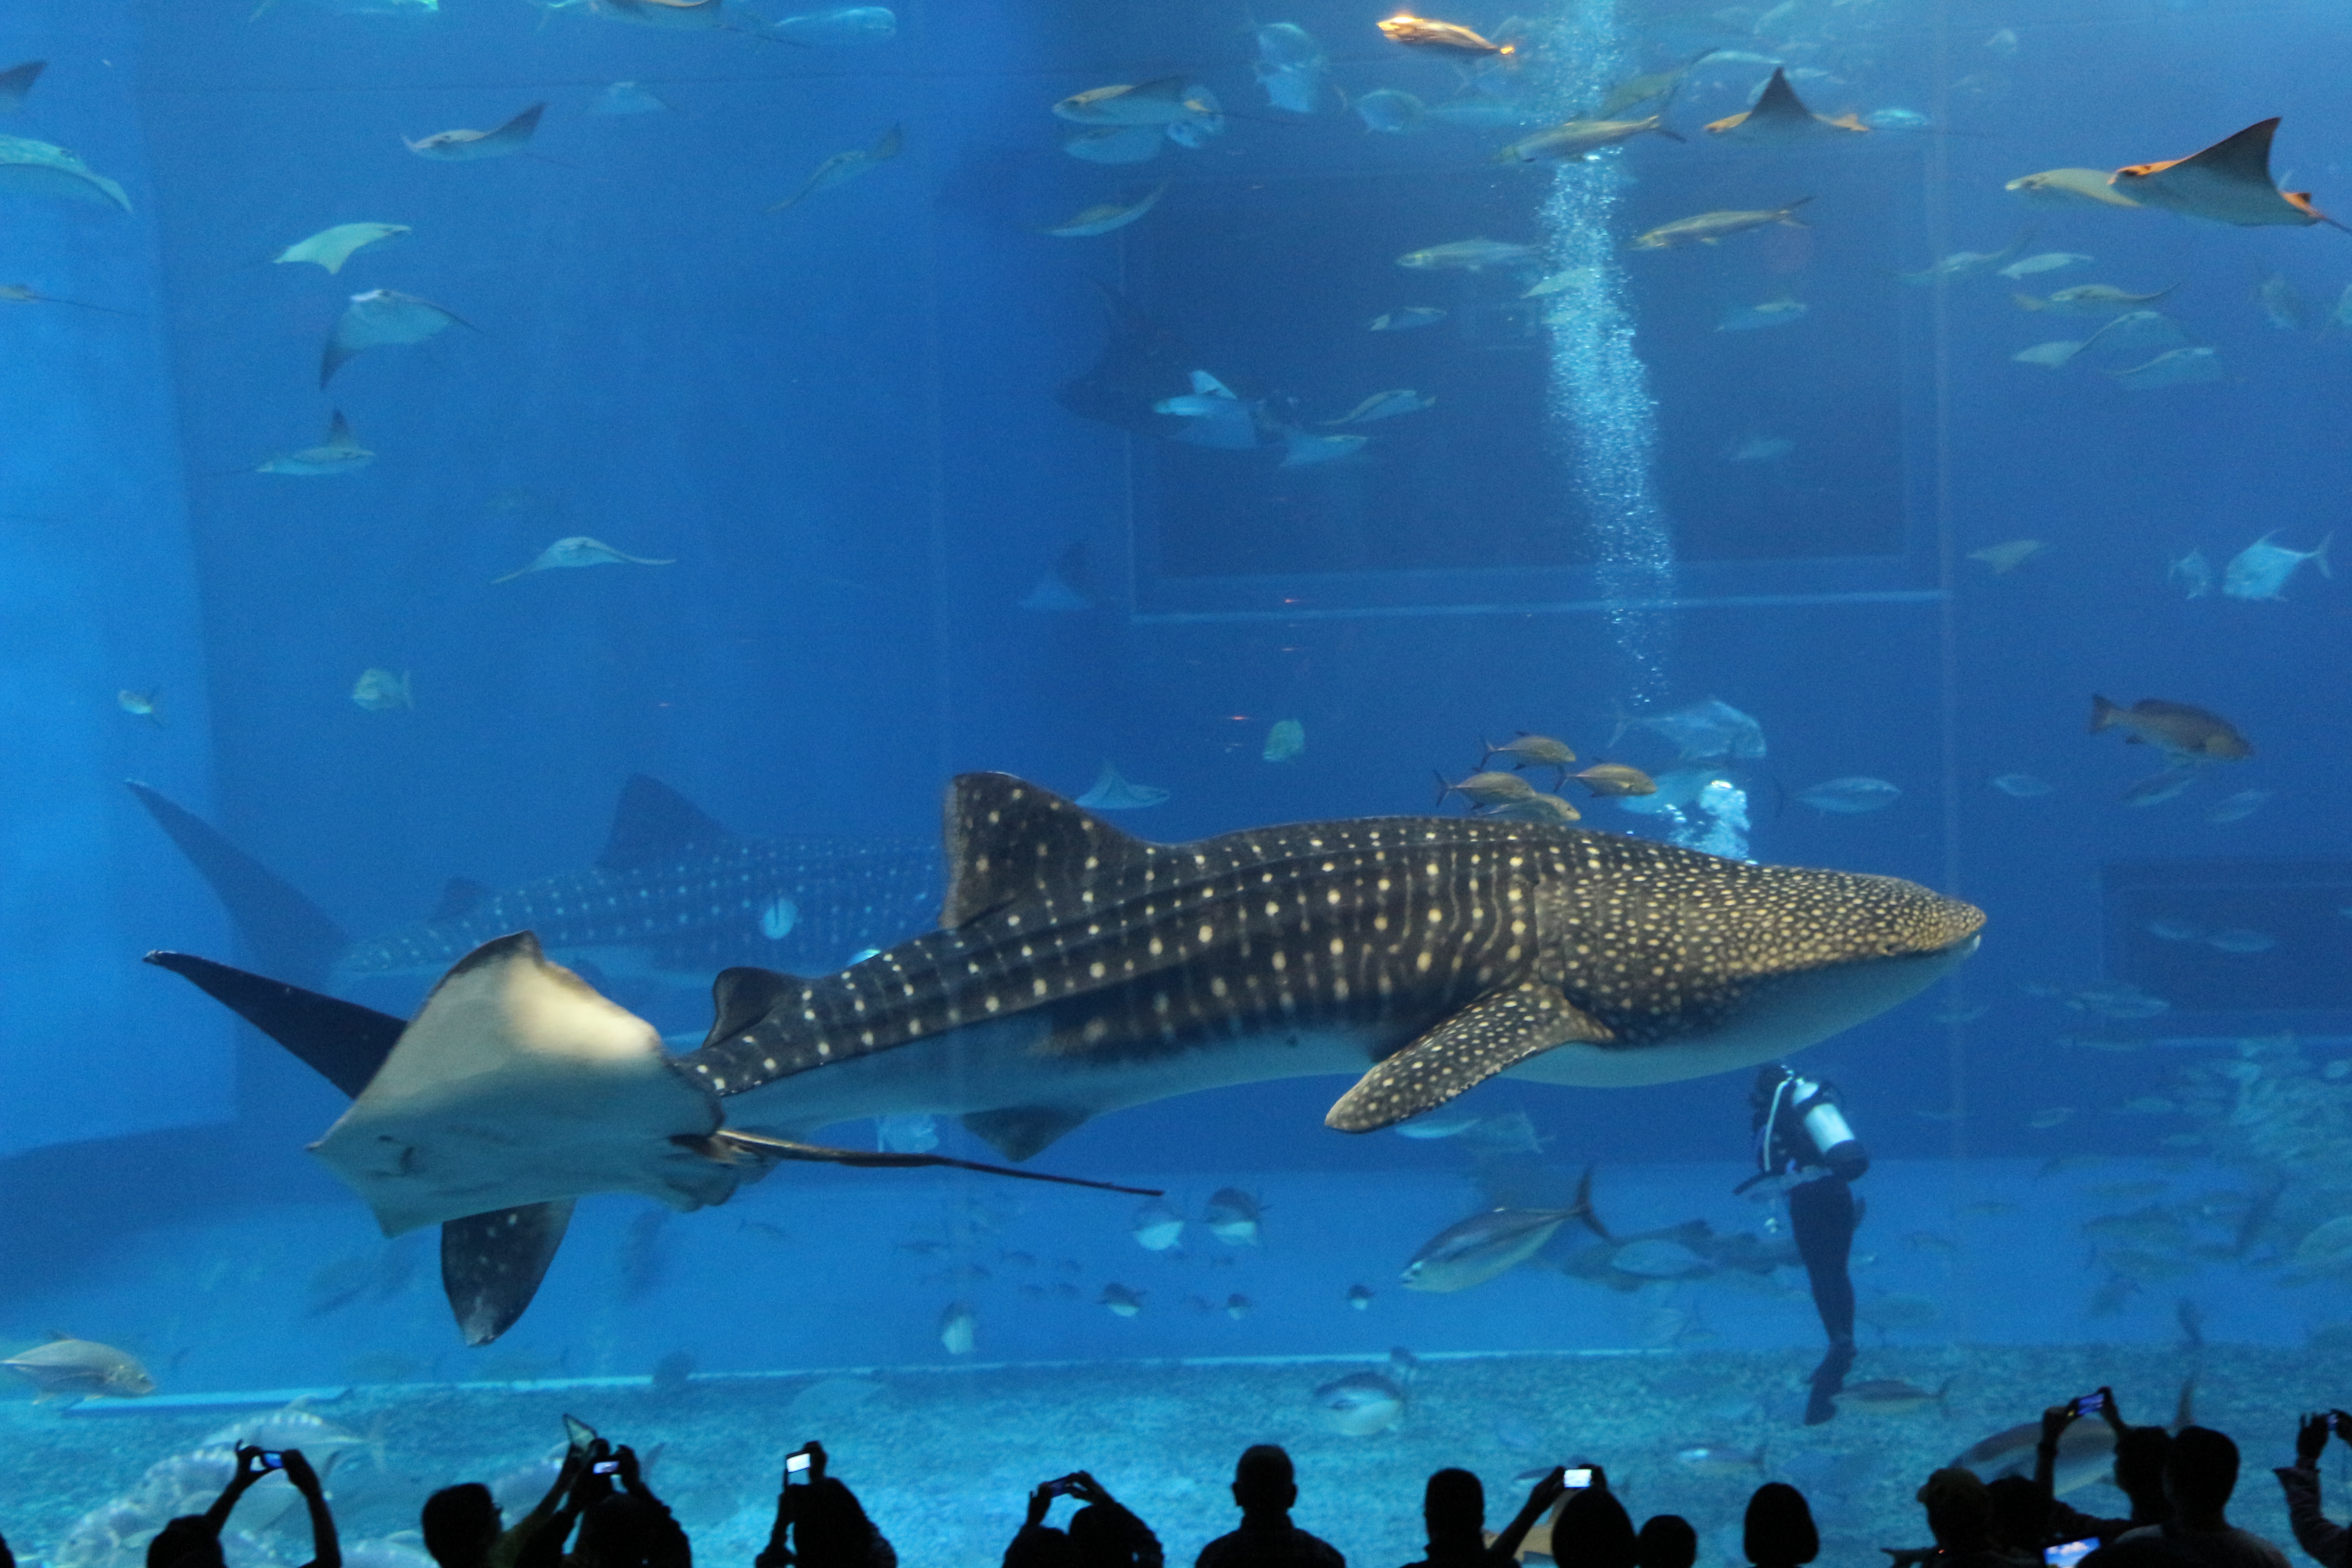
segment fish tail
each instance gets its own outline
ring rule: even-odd
[[[2324,575],[2332,578],[2333,574],[2328,561],[2327,554],[2333,537],[2332,531],[2326,535],[2311,555]]]
[[[2089,726],[2089,733],[2098,733],[2117,724],[2122,711],[2117,706],[2101,695],[2094,694],[2093,708]]]
[[[1580,1178],[1573,1206],[1576,1216],[1601,1240],[1614,1239],[1591,1204],[1591,1185],[1596,1166],[1588,1164]]]
[[[1432,770],[1439,788],[1433,805],[1442,807],[1447,795],[1455,788],[1445,781],[1441,771]]]

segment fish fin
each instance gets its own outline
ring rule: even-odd
[[[1680,143],[1687,143],[1687,138],[1667,127],[1661,125],[1654,128],[1655,133]]]
[[[2092,699],[2093,708],[2089,726],[2089,732],[2097,733],[2115,726],[2120,720],[2123,710],[2102,695],[2095,694]]]
[[[1789,125],[1811,123],[1815,118],[1786,79],[1785,68],[1777,66],[1762,92],[1748,111],[1748,123],[1775,123]]]
[[[1377,1131],[1433,1109],[1527,1058],[1573,1041],[1599,1043],[1614,1039],[1614,1033],[1548,984],[1528,983],[1484,995],[1374,1067],[1329,1109],[1325,1125],[1351,1133]]]
[[[437,921],[457,919],[477,910],[493,897],[493,890],[480,882],[462,878],[451,878],[446,883],[438,903],[429,919]]]
[[[1025,1106],[968,1113],[961,1118],[961,1125],[1009,1159],[1025,1161],[1089,1120],[1086,1112],[1055,1107]]]
[[[703,1045],[705,1048],[728,1037],[748,1031],[770,1013],[788,990],[803,983],[798,976],[751,967],[731,967],[720,972],[714,979],[712,989],[714,1019]]]
[[[2168,171],[2193,169],[2236,183],[2250,183],[2274,189],[2269,168],[2271,147],[2281,117],[2273,117],[2255,123],[2189,157],[2155,163],[2131,166],[2116,172],[2146,180]]]
[[[633,869],[736,839],[737,836],[672,789],[646,774],[634,774],[625,783],[605,846],[595,864],[601,871]]]
[[[2332,579],[2333,574],[2327,559],[2327,553],[2333,536],[2332,531],[2324,537],[2319,545],[2309,555],[2316,563],[2324,575]]]
[[[191,955],[152,951],[143,961],[183,976],[272,1038],[350,1097],[356,1098],[377,1074],[406,1025],[397,1017]]]
[[[445,1222],[441,1228],[441,1271],[445,1293],[464,1341],[470,1348],[489,1344],[512,1326],[528,1308],[562,1244],[575,1206],[570,1198],[516,1206]]]
[[[511,142],[519,143],[531,139],[547,106],[545,102],[531,104],[483,138],[483,142]]]
[[[1615,1239],[1598,1215],[1591,1203],[1591,1188],[1595,1166],[1589,1163],[1580,1176],[1573,1205],[1577,1216],[1583,1225],[1601,1239],[1608,1241]]]
[[[233,844],[205,822],[145,785],[131,781],[128,787],[217,895],[252,958],[268,969],[310,984],[325,980],[338,956],[350,946],[350,939],[335,921],[298,889]]]
[[[1034,784],[1004,773],[977,773],[959,775],[951,783],[945,801],[943,839],[950,878],[940,924],[950,931],[969,924],[1033,889],[1072,886],[1093,867],[1152,854],[1155,847],[1105,823],[1090,812]]]

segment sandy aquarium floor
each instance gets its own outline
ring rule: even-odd
[[[1797,1424],[1806,1354],[1725,1351],[1429,1357],[1419,1368],[1402,1425],[1372,1437],[1345,1437],[1326,1427],[1311,1399],[1318,1386],[1367,1363],[1212,1360],[700,1375],[664,1394],[640,1378],[323,1390],[310,1408],[372,1443],[341,1457],[330,1482],[354,1568],[421,1565],[411,1532],[425,1492],[460,1479],[493,1481],[509,1500],[534,1497],[567,1411],[655,1458],[651,1480],[689,1529],[702,1563],[746,1563],[764,1539],[781,1455],[817,1437],[912,1568],[994,1562],[1017,1525],[1027,1488],[1076,1467],[1088,1468],[1158,1531],[1172,1560],[1185,1563],[1234,1517],[1224,1489],[1234,1456],[1250,1442],[1282,1442],[1298,1461],[1302,1496],[1296,1518],[1363,1564],[1403,1563],[1418,1555],[1420,1484],[1434,1468],[1464,1464],[1487,1481],[1490,1521],[1509,1513],[1522,1472],[1570,1458],[1601,1462],[1634,1516],[1679,1511],[1700,1526],[1707,1563],[1738,1563],[1738,1516],[1759,1479],[1790,1479],[1809,1493],[1822,1528],[1824,1563],[1876,1568],[1879,1547],[1926,1541],[1912,1489],[1970,1443],[2065,1395],[2110,1382],[2135,1419],[2168,1419],[2189,1362],[2179,1351],[2089,1346],[1938,1349],[1874,1355],[1869,1372],[1948,1391],[1944,1401],[1898,1414],[1851,1410],[1819,1429]],[[275,1396],[226,1394],[78,1407],[0,1405],[0,1526],[23,1559],[81,1568],[133,1568],[138,1523],[119,1508],[111,1534],[90,1518],[138,1491],[152,1466],[191,1451],[229,1422],[270,1409]],[[2214,1346],[2196,1367],[2196,1416],[2237,1436],[2246,1455],[2236,1519],[2284,1542],[2289,1539],[2269,1467],[2287,1458],[2297,1409],[2352,1401],[2352,1368],[2342,1355]],[[299,1510],[233,1543],[234,1565],[306,1561]],[[1753,1455],[1754,1468],[1699,1471],[1676,1456],[1697,1443]],[[2120,1511],[2120,1499],[2101,1484],[2073,1494],[2077,1506]]]

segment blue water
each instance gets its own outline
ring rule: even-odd
[[[470,1462],[512,1469],[539,1456],[500,1403],[688,1353],[700,1378],[928,1377],[957,1364],[938,1327],[949,1303],[972,1305],[975,1360],[1025,1373],[1023,1436],[952,1479],[1007,1508],[1074,1410],[1152,1411],[1152,1444],[1195,1465],[1206,1500],[1152,1495],[1204,1534],[1216,1472],[1254,1435],[1318,1445],[1313,1463],[1405,1497],[1445,1461],[1443,1418],[1357,1447],[1317,1426],[1308,1396],[1328,1358],[1571,1356],[1754,1381],[1735,1412],[1670,1389],[1591,1442],[1652,1463],[1693,1421],[1780,1435],[1819,1338],[1801,1274],[1608,1288],[1558,1267],[1571,1249],[1454,1297],[1402,1290],[1397,1272],[1431,1235],[1507,1198],[1462,1142],[1321,1127],[1343,1081],[1210,1090],[1100,1118],[1057,1142],[1041,1165],[1163,1188],[1196,1226],[1178,1257],[1128,1234],[1137,1199],[889,1172],[784,1171],[710,1213],[592,1195],[535,1306],[498,1344],[467,1351],[449,1326],[429,1233],[391,1244],[305,1152],[342,1098],[178,981],[136,962],[164,948],[271,968],[121,783],[135,778],[197,814],[357,939],[431,913],[451,878],[511,889],[590,866],[631,775],[652,775],[738,833],[931,839],[950,775],[1002,769],[1076,795],[1106,763],[1167,794],[1121,825],[1161,842],[1264,824],[1423,810],[1489,740],[1532,730],[1667,774],[1688,759],[1633,720],[1717,699],[1754,718],[1763,754],[1704,764],[1743,794],[1755,859],[1906,876],[1984,909],[1984,949],[1950,982],[1822,1046],[1876,1163],[1854,1276],[1864,1302],[1861,1375],[1960,1378],[1837,1539],[1907,1508],[1901,1465],[1939,1462],[2132,1349],[2141,1403],[2169,1401],[2187,1316],[2285,1409],[2337,1358],[2342,1252],[2310,1237],[2352,1209],[2352,847],[2343,828],[2345,586],[2307,564],[2279,602],[2220,591],[2225,566],[2273,531],[2309,551],[2338,525],[2352,335],[2327,323],[2351,279],[2345,236],[2028,204],[2023,174],[2179,157],[2281,115],[2274,168],[2352,212],[2342,20],[2320,5],[1580,1],[1535,17],[1523,64],[1409,51],[1372,26],[1377,8],[905,4],[888,37],[803,47],[761,35],[782,0],[707,31],[642,28],[603,3],[19,0],[0,16],[0,63],[48,61],[5,133],[69,149],[125,197],[0,179],[0,1352],[55,1331],[122,1347],[154,1372],[149,1405],[11,1408],[0,1456],[66,1453],[99,1409],[112,1468],[61,1465],[21,1557],[229,1416],[309,1390],[355,1415],[448,1398]],[[1526,1114],[1554,1188],[1598,1169],[1598,1204],[1620,1235],[1701,1219],[1771,1239],[1776,1212],[1733,1196],[1748,1152],[1744,1074],[1615,1092],[1494,1082],[1463,1102],[1483,1117]],[[1496,164],[1495,152],[1615,81],[1731,48],[1785,61],[1823,114],[1909,110],[1927,128],[1744,148],[1706,133],[1770,68],[1739,59],[1696,67],[1643,136],[1577,166]],[[2101,320],[2015,303],[2085,282],[2141,293],[2224,374],[2205,384],[2129,390],[2114,374],[2159,352],[2099,351],[2054,370],[2011,359]],[[1070,157],[1050,108],[1081,90],[1183,74],[1230,112],[1145,163]],[[2253,743],[2172,799],[2124,796],[2160,769],[2153,749],[2085,732],[2092,698],[2160,698],[2222,714]],[[353,295],[391,289],[462,319],[429,342],[369,349],[318,386],[320,346]],[[1203,368],[1262,411],[1255,450],[1192,446],[1148,405]],[[1087,393],[1118,310],[1179,370],[1118,421]],[[1293,21],[1327,58],[1310,114],[1270,107],[1249,69],[1265,23]],[[1808,200],[1780,225],[1696,247],[1628,250],[1631,236],[1696,213]],[[924,1384],[853,1444],[986,1419],[975,1380]],[[702,977],[594,974],[673,1037],[699,1038]],[[549,106],[524,152],[458,163],[401,143]],[[1212,1246],[1196,1227],[1211,1193],[1238,1186],[1270,1205],[1263,1247]],[[334,276],[279,251],[337,223],[406,226]],[[2093,258],[1928,286],[1897,277],[1959,250]],[[333,414],[375,455],[314,478],[253,471],[313,445]],[[982,1510],[899,1534],[908,1562],[947,1561],[1006,1524]],[[1400,268],[1407,252],[1477,237],[1535,247],[1525,267]],[[494,581],[581,535],[660,565],[615,563]],[[698,1516],[733,1546],[764,1481],[730,1478]],[[1899,792],[1884,809],[1822,812],[1797,797],[1861,776]],[[1277,468],[1284,430],[1370,437],[1329,462]],[[1349,107],[1379,88],[1437,110],[1402,135]],[[1092,238],[1045,230],[1099,203],[1157,204]],[[431,974],[330,987],[396,1016]],[[777,213],[835,154],[904,148]],[[1585,801],[1585,826],[1664,837],[1673,822]],[[1432,406],[1370,426],[1327,423],[1392,389]],[[1549,1452],[1471,1456],[1502,1492]],[[414,707],[352,700],[369,670],[405,678]],[[1801,320],[1722,331],[1727,313],[1785,298]],[[646,1408],[689,1447],[722,1411]],[[1349,1551],[1412,1552],[1409,1508]],[[2023,539],[2049,547],[1997,574],[1969,552]],[[1173,1385],[1141,1364],[1255,1358]],[[2216,577],[2192,599],[2168,566],[2194,547]],[[1805,1452],[1862,1447],[1852,1410]],[[1144,1290],[1134,1320],[1097,1304],[1107,1283]],[[1276,721],[1296,721],[1305,749],[1263,760]],[[614,83],[666,107],[592,112]],[[1407,308],[1444,312],[1412,331],[1368,331]]]

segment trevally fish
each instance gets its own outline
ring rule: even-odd
[[[2333,537],[2331,532],[2311,552],[2300,552],[2271,542],[2277,536],[2274,530],[2248,546],[2231,560],[2224,571],[2223,592],[2226,596],[2250,600],[2282,600],[2284,588],[2305,562],[2315,562],[2323,576],[2333,577],[2326,554]]]
[[[1858,815],[1884,810],[1896,803],[1902,793],[1899,787],[1886,781],[1863,775],[1833,779],[1797,793],[1795,799],[1825,814]]]
[[[1713,211],[1668,223],[1635,237],[1627,247],[1637,249],[1662,249],[1692,243],[1712,245],[1731,235],[1775,225],[1797,227],[1808,226],[1795,216],[1796,210],[1812,199],[1809,195],[1775,209]]]
[[[938,856],[920,840],[794,836],[768,838],[738,836],[659,782],[636,774],[623,787],[603,852],[592,868],[498,890],[461,879],[451,882],[432,919],[356,942],[311,901],[194,816],[142,784],[131,789],[215,889],[257,963],[283,979],[309,985],[437,972],[494,935],[526,927],[539,931],[547,948],[612,974],[640,973],[698,985],[721,966],[765,962],[830,969],[861,950],[885,947],[925,928],[940,884]],[[782,939],[767,935],[760,922],[780,895],[792,900],[796,916]]]
[[[1568,1207],[1531,1209],[1499,1208],[1475,1215],[1445,1228],[1423,1245],[1403,1270],[1400,1281],[1406,1289],[1433,1293],[1453,1293],[1482,1284],[1521,1264],[1543,1247],[1568,1220],[1579,1220],[1606,1240],[1608,1234],[1592,1212],[1589,1195],[1592,1171],[1589,1166],[1580,1178],[1576,1200]]]
[[[1762,758],[1768,752],[1759,721],[1720,700],[1712,698],[1665,712],[1636,715],[1621,712],[1611,746],[1631,727],[1648,730],[1679,747],[1682,761]]]
[[[861,5],[835,8],[782,18],[758,30],[761,36],[802,47],[840,47],[876,44],[889,41],[897,33],[897,17],[892,8],[876,5]]]
[[[1368,131],[1396,134],[1406,133],[1419,129],[1426,117],[1426,107],[1421,99],[1409,92],[1393,89],[1378,89],[1352,100],[1350,106]]]
[[[1976,949],[1981,911],[1898,879],[1731,861],[1672,846],[1580,829],[1428,817],[1305,822],[1168,847],[1146,843],[1037,786],[1001,774],[963,774],[951,784],[945,814],[950,879],[938,929],[831,976],[735,968],[715,983],[713,1027],[701,1048],[672,1060],[648,1026],[549,961],[528,931],[485,943],[453,967],[413,1021],[402,1021],[177,953],[152,958],[219,997],[358,1097],[317,1150],[394,1234],[434,1222],[464,1226],[471,1321],[511,1323],[536,1286],[574,1195],[634,1190],[684,1209],[720,1201],[779,1158],[938,1163],[939,1155],[856,1154],[793,1142],[793,1131],[896,1112],[950,1115],[1014,1159],[1030,1156],[1097,1114],[1192,1090],[1310,1074],[1361,1072],[1325,1117],[1337,1131],[1373,1132],[1435,1107],[1499,1073],[1588,1087],[1671,1081],[1769,1061],[1878,1014],[1931,985]],[[541,1215],[515,1259],[488,1215]]]
[[[1680,142],[1685,139],[1664,125],[1663,112],[1637,120],[1569,120],[1501,148],[1494,156],[1495,163],[1526,163],[1582,160],[1593,153],[1622,143],[1643,133],[1654,133]]]
[[[1717,330],[1726,331],[1759,330],[1789,324],[1802,319],[1808,312],[1808,306],[1791,297],[1784,296],[1780,299],[1751,306],[1727,306],[1718,322]]]

